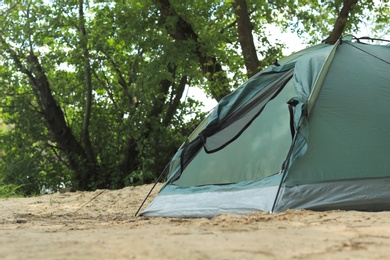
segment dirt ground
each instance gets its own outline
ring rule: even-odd
[[[266,213],[257,213],[245,215],[222,214],[211,219],[157,218],[133,217],[136,211],[150,189],[151,184],[137,187],[128,187],[117,191],[101,190],[89,192],[59,193],[29,198],[0,199],[0,259],[179,259],[347,259],[385,259],[389,257],[390,239],[390,212],[329,211],[325,212],[299,211],[290,211],[272,214]],[[159,188],[157,187],[150,198],[154,197]]]

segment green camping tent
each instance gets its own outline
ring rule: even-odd
[[[320,44],[296,53],[257,74],[231,94],[222,99],[216,107],[171,160],[167,168],[167,181],[152,203],[141,214],[145,216],[191,217],[210,217],[223,212],[242,214],[260,211],[282,211],[288,209],[303,209],[326,210],[331,209],[390,210],[390,46],[366,44],[351,36],[342,38],[334,45]]]

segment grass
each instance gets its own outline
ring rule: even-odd
[[[0,183],[0,198],[23,197],[18,191],[19,187],[20,186],[18,186],[11,184],[5,185]]]

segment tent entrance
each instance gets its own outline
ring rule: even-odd
[[[295,95],[295,88],[290,80],[278,95],[267,103],[259,116],[242,132],[239,138],[230,143],[225,147],[213,153],[208,153],[202,148],[192,161],[186,167],[179,178],[171,184],[184,187],[214,184],[225,184],[257,180],[278,173],[290,147],[292,141],[290,127],[290,116],[287,102],[291,97]]]

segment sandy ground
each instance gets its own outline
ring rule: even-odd
[[[30,198],[0,199],[0,259],[178,259],[359,259],[388,259],[390,244],[390,212],[373,213],[350,211],[331,211],[323,212],[301,211],[289,211],[275,214],[257,213],[246,215],[221,214],[211,219],[200,218],[194,219],[154,218],[134,217],[135,212],[150,189],[150,185],[135,187],[128,187],[117,191],[101,190],[90,192],[60,193]]]

